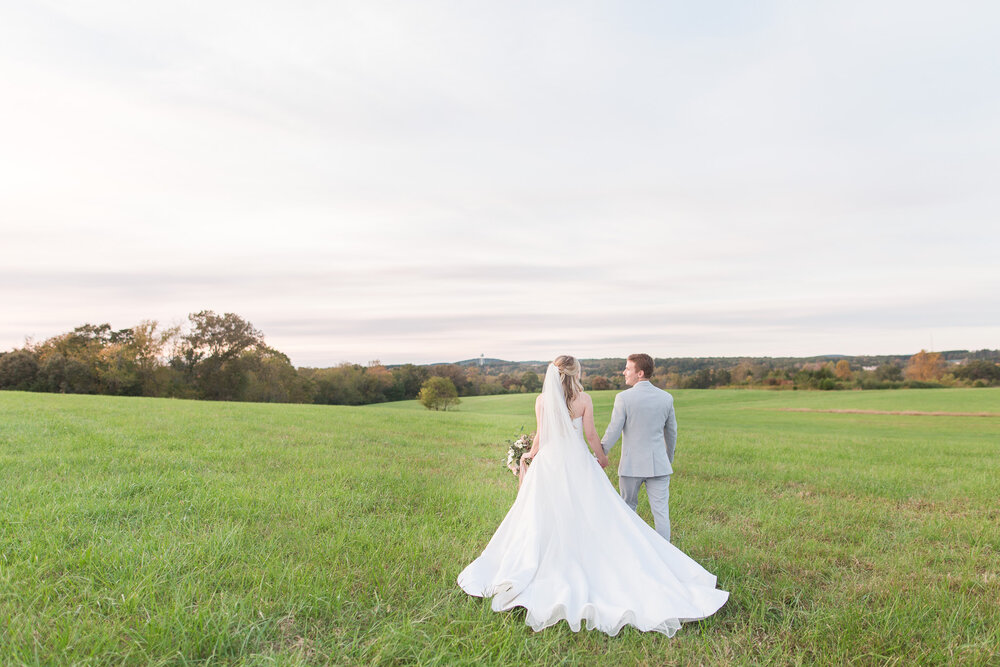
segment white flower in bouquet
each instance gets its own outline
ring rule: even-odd
[[[533,434],[522,434],[510,444],[507,454],[507,461],[506,465],[513,475],[518,476],[520,467],[521,456],[531,450],[533,439]]]

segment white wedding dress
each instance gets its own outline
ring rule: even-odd
[[[683,622],[709,617],[727,602],[729,593],[715,588],[717,578],[658,534],[622,500],[587,447],[582,430],[582,417],[571,421],[555,365],[550,365],[543,388],[540,448],[526,474],[516,500],[481,555],[458,575],[458,583],[469,595],[492,598],[492,610],[503,611],[520,605],[526,609],[526,623],[537,632],[564,619],[575,632],[585,621],[587,630],[599,630],[614,636],[626,625],[672,636]]]

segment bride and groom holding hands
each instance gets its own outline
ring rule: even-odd
[[[715,588],[717,578],[670,543],[669,486],[677,434],[672,396],[648,382],[655,366],[649,354],[630,354],[623,372],[628,389],[616,395],[611,418],[603,439],[597,437],[592,398],[582,390],[580,362],[568,355],[559,356],[548,366],[541,394],[535,404],[537,427],[531,450],[521,458],[533,462],[526,470],[522,462],[522,482],[513,505],[481,555],[460,573],[458,583],[470,595],[492,598],[492,607],[496,612],[522,605],[526,610],[526,621],[536,632],[565,619],[574,632],[585,626],[614,636],[626,625],[672,636],[684,621],[698,620],[714,614],[728,599],[728,593]],[[607,455],[622,436],[618,494],[606,477]],[[635,513],[640,487],[645,484],[655,522],[655,531]]]

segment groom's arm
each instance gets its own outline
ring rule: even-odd
[[[668,409],[668,417],[664,427],[664,437],[666,444],[666,449],[669,463],[673,464],[677,435],[677,425],[673,403]]]
[[[610,421],[601,442],[605,454],[609,453],[614,447],[621,435],[625,422],[625,412],[621,392],[615,398],[613,410]]]

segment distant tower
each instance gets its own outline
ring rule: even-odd
[[[479,359],[479,365],[481,368],[484,364],[484,355],[482,352]]]

